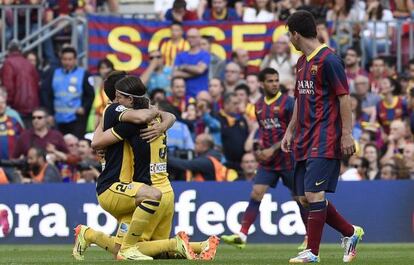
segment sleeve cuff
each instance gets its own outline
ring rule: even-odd
[[[115,132],[114,128],[111,128],[111,131],[114,136],[121,141],[125,140],[119,135],[119,134]]]

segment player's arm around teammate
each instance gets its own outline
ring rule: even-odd
[[[155,117],[160,116],[162,120],[160,123],[154,123],[153,126],[141,130],[141,137],[146,140],[151,141],[159,136],[163,133],[167,131],[174,123],[176,119],[174,115],[166,112],[161,112],[157,110],[153,109],[140,109],[138,110],[129,110],[124,113],[120,118],[121,122],[128,122],[138,124],[142,124],[151,122]],[[99,124],[96,130],[91,144],[92,148],[97,149],[103,149],[106,147],[119,141],[119,139],[114,136],[110,129],[104,132],[102,128],[102,124]]]

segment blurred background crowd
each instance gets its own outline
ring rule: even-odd
[[[342,160],[341,179],[356,181],[414,179],[414,79],[413,32],[414,2],[410,0],[372,0],[360,1],[330,0],[324,1],[272,0],[153,0],[148,18],[170,21],[171,38],[149,54],[149,65],[140,77],[146,85],[151,102],[160,109],[174,114],[178,120],[168,132],[169,168],[171,180],[195,181],[212,180],[220,181],[253,180],[258,163],[256,152],[262,144],[256,140],[258,126],[253,105],[263,96],[258,74],[261,69],[271,67],[278,71],[281,91],[293,97],[295,86],[295,67],[299,54],[292,52],[287,35],[282,35],[273,43],[259,66],[250,65],[249,52],[241,48],[235,48],[228,59],[223,60],[211,51],[215,39],[203,35],[195,28],[184,31],[182,24],[189,20],[259,22],[285,21],[296,10],[305,9],[311,11],[317,19],[319,40],[337,52],[343,59],[350,88],[357,153],[353,156]],[[123,6],[135,1],[99,0],[51,0],[43,2],[39,0],[1,0],[1,41],[8,47],[0,70],[0,183],[83,182],[94,182],[99,175],[100,163],[91,145],[91,134],[101,117],[108,100],[101,85],[107,74],[116,69],[110,60],[103,58],[97,65],[98,73],[91,75],[77,59],[84,50],[83,45],[69,46],[74,34],[65,27],[57,34],[42,43],[42,52],[31,50],[23,52],[20,41],[30,32],[35,32],[41,23],[45,25],[60,16],[84,16],[88,13],[109,12],[117,15],[122,14]],[[82,39],[85,28],[76,28],[78,39]],[[42,6],[42,14],[29,6]]]

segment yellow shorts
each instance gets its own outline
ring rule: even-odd
[[[132,214],[136,208],[135,201],[136,195],[141,187],[146,184],[135,182],[127,183],[115,182],[105,191],[98,196],[98,201],[101,207],[106,211],[115,217],[119,221],[120,218],[127,214]]]
[[[159,208],[157,210],[150,220],[142,235],[142,241],[149,241],[167,239],[170,237],[174,212],[174,191],[167,191],[169,192],[163,193]],[[133,212],[122,216],[118,219],[118,228],[115,240],[116,244],[121,244],[124,236],[127,232],[131,221]]]

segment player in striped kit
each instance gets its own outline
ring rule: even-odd
[[[281,148],[281,141],[291,118],[293,113],[294,99],[281,93],[279,86],[279,74],[274,68],[264,68],[259,75],[259,79],[266,95],[255,104],[255,112],[259,125],[258,136],[259,146],[255,152],[256,158],[259,162],[259,167],[255,178],[250,200],[247,208],[243,216],[241,231],[236,235],[222,236],[224,242],[240,248],[245,248],[249,228],[256,219],[258,214],[262,198],[267,191],[269,187],[275,188],[280,178],[281,178],[285,186],[292,190],[293,184],[293,157],[291,153],[282,152]],[[301,214],[303,218],[307,218],[306,214],[301,207]]]
[[[297,63],[295,98],[295,104],[292,118],[282,141],[282,149],[286,152],[294,151],[295,158],[294,185],[295,195],[300,196],[300,201],[304,207],[308,207],[309,211],[307,225],[308,242],[307,249],[288,261],[292,263],[308,263],[319,262],[319,247],[325,222],[343,235],[343,243],[344,251],[343,262],[351,262],[356,257],[356,247],[364,232],[362,228],[349,223],[340,215],[331,201],[326,201],[325,192],[335,192],[340,170],[340,161],[342,155],[349,156],[355,153],[355,145],[352,136],[352,115],[351,111],[348,85],[343,63],[339,57],[324,44],[320,43],[317,38],[316,25],[313,15],[306,11],[297,11],[288,18],[287,25],[289,29],[290,39],[295,48],[303,52]]]

